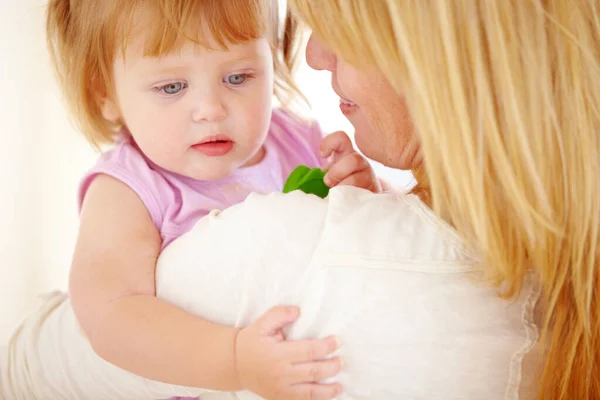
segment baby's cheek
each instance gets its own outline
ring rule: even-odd
[[[251,129],[255,136],[261,136],[262,134],[267,132],[270,125],[271,110],[272,108],[271,102],[265,102],[260,103],[256,103],[252,108],[247,119],[247,127]]]

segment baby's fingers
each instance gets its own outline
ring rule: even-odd
[[[260,329],[260,333],[265,336],[269,336],[278,335],[281,329],[295,321],[299,316],[299,309],[296,307],[277,306],[272,308],[259,317],[255,324]]]
[[[360,173],[364,171],[370,172],[371,166],[365,158],[358,153],[354,152],[344,157],[332,165],[325,176],[324,181],[327,186],[332,187],[337,185],[352,175]]]
[[[327,158],[333,154],[335,154],[335,159],[338,159],[355,151],[354,150],[352,143],[349,137],[345,132],[341,131],[337,131],[328,135],[321,141],[320,150],[322,158]]]
[[[300,384],[293,386],[294,395],[293,398],[295,400],[328,400],[333,399],[339,396],[342,392],[342,387],[339,383],[329,384],[317,384],[314,383],[310,384]]]
[[[339,344],[337,338],[332,336],[322,339],[315,339],[291,341],[280,344],[285,347],[285,352],[289,361],[293,364],[297,364],[311,362],[323,359],[330,355],[339,348]]]
[[[293,382],[302,383],[317,382],[337,376],[341,371],[343,367],[342,360],[338,357],[333,358],[293,365],[290,375]]]

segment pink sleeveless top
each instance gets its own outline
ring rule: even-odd
[[[175,239],[190,230],[200,218],[206,215],[213,209],[224,209],[234,204],[241,202],[252,192],[266,193],[282,190],[284,182],[295,167],[302,164],[312,167],[322,167],[323,161],[319,156],[319,149],[322,133],[317,123],[304,124],[281,110],[275,109],[273,113],[269,133],[264,145],[266,152],[265,158],[256,165],[236,170],[230,175],[218,181],[199,181],[163,169],[153,163],[145,156],[131,139],[123,139],[111,150],[103,154],[95,165],[84,177],[81,183],[79,193],[79,202],[80,208],[89,185],[98,174],[105,174],[121,181],[135,191],[147,208],[156,227],[162,238],[162,250]]]

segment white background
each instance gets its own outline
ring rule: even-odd
[[[65,288],[78,222],[76,199],[77,184],[84,171],[92,165],[97,155],[71,126],[59,98],[48,63],[44,35],[45,0],[22,0],[16,1],[0,0],[0,13],[2,20],[0,27],[0,223],[0,344],[4,342],[10,331],[33,302],[37,294],[48,290]],[[351,127],[339,111],[337,98],[330,88],[330,74],[323,72],[317,73],[304,66],[298,70],[298,82],[311,102],[314,116],[328,132],[341,129],[351,133]],[[377,167],[378,173],[401,186],[408,184],[409,174]]]

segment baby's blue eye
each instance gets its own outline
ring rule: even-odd
[[[184,83],[180,82],[175,82],[164,85],[159,89],[168,95],[174,95],[178,93],[182,90],[184,89]]]
[[[248,75],[244,74],[235,74],[227,77],[226,79],[229,84],[234,86],[243,84],[246,80]]]

